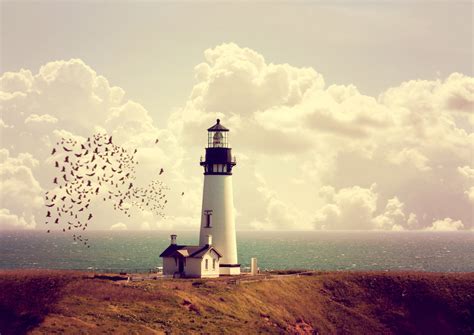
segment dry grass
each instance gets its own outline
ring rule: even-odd
[[[369,334],[373,333],[394,334],[470,334],[474,332],[474,274],[396,273],[358,272],[316,273],[304,276],[235,284],[228,278],[213,280],[160,280],[129,283],[91,277],[87,274],[75,272],[41,271],[2,271],[0,275],[0,334],[49,333],[79,334],[83,333],[138,334],[170,333],[181,334],[289,333],[294,334]]]

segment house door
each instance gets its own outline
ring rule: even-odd
[[[183,258],[179,258],[179,272],[182,273],[184,272],[184,263]]]

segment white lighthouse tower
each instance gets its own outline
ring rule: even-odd
[[[213,243],[215,247],[222,255],[219,266],[219,271],[221,275],[236,275],[240,274],[240,264],[238,264],[237,255],[236,237],[234,211],[232,180],[232,168],[237,164],[232,157],[228,141],[228,136],[229,130],[220,124],[220,120],[217,118],[217,123],[208,130],[208,144],[206,151],[205,159],[201,159],[200,165],[204,167],[204,183],[200,233],[200,245],[205,245],[208,240],[208,236],[212,235]]]

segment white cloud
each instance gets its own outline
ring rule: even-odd
[[[4,129],[11,128],[13,127],[11,126],[6,124],[3,120],[3,119],[0,118],[0,128],[6,128]]]
[[[127,225],[121,222],[119,222],[110,226],[110,230],[126,230],[128,229]]]
[[[0,149],[0,208],[3,208],[2,217],[4,221],[1,228],[20,229],[27,229],[34,228],[36,224],[34,216],[34,213],[41,208],[43,204],[42,195],[43,190],[33,174],[32,169],[38,165],[38,161],[33,158],[30,154],[24,153],[20,154],[16,157],[11,157],[9,151],[5,149]]]
[[[17,73],[5,73],[0,79],[1,87],[0,102],[2,106],[2,151],[0,155],[4,163],[1,170],[2,182],[2,205],[21,217],[23,212],[34,215],[38,219],[44,215],[41,196],[42,191],[50,188],[54,172],[53,166],[54,162],[50,156],[52,147],[62,138],[70,138],[81,141],[97,132],[106,132],[113,134],[115,143],[131,148],[140,148],[140,160],[147,162],[139,167],[138,176],[145,176],[140,182],[147,185],[155,176],[160,163],[166,163],[167,170],[180,164],[182,151],[177,145],[172,132],[155,127],[148,111],[136,102],[124,99],[124,91],[120,88],[111,86],[105,78],[99,75],[81,60],[74,59],[69,61],[50,62],[41,67],[37,74],[33,74],[29,71],[21,71]],[[118,220],[124,219],[105,205],[98,217],[112,217]],[[135,217],[126,223],[131,227],[139,227],[143,217],[142,213],[135,213]],[[91,229],[102,229],[107,228],[105,221],[97,220]],[[180,175],[179,169],[167,178],[170,182]],[[153,145],[157,137],[162,137],[160,146]],[[153,217],[150,222],[157,221]]]
[[[0,230],[12,230],[29,229],[33,229],[37,226],[33,215],[31,215],[27,218],[10,213],[9,209],[4,208],[0,208]]]
[[[32,123],[39,123],[54,124],[58,122],[58,119],[48,114],[39,115],[35,114],[30,114],[25,120],[25,124]]]
[[[388,200],[385,208],[383,213],[377,216],[373,220],[375,227],[378,229],[390,230],[399,231],[416,226],[417,222],[416,214],[410,213],[408,217],[406,217],[404,209],[404,204],[396,197]]]
[[[459,220],[454,220],[450,218],[446,218],[442,220],[437,220],[433,222],[431,226],[426,228],[426,230],[431,231],[455,231],[463,229],[464,227],[463,223]]]
[[[464,192],[467,196],[470,202],[474,204],[474,186],[471,186],[468,190]]]
[[[432,169],[427,165],[428,161],[428,158],[422,154],[415,148],[403,148],[400,152],[391,154],[387,157],[388,161],[398,165],[402,165],[404,163],[412,164],[416,168],[421,171],[428,171]]]
[[[326,199],[327,204],[322,207],[316,212],[315,219],[315,226],[317,229],[332,230],[350,230],[354,229],[357,230],[372,229],[372,218],[375,211],[378,196],[375,190],[375,185],[372,185],[371,188],[364,188],[357,186],[341,189],[336,192],[334,188],[328,186],[322,189],[321,196]]]
[[[33,76],[30,70],[21,69],[18,73],[11,72],[7,72],[3,74],[3,75],[0,79],[0,90],[6,93],[23,92],[28,91],[31,87],[33,80]]]
[[[223,44],[205,51],[205,60],[195,67],[196,83],[182,107],[172,113],[166,125],[155,125],[151,114],[139,103],[126,99],[123,89],[114,86],[79,59],[46,63],[36,74],[28,70],[3,74],[0,81],[2,143],[10,160],[8,171],[15,171],[25,185],[35,185],[31,190],[49,189],[52,173],[49,155],[52,145],[62,137],[86,138],[96,131],[108,131],[120,145],[138,148],[138,184],[145,186],[162,166],[166,171],[162,178],[171,188],[166,221],[145,213],[135,213],[134,217],[127,219],[105,208],[102,216],[122,221],[131,229],[198,229],[202,190],[202,176],[198,161],[206,141],[206,130],[220,116],[224,125],[231,129],[230,141],[238,160],[234,175],[235,205],[241,214],[237,219],[238,228],[281,229],[312,228],[310,221],[315,218],[315,227],[329,229],[421,229],[432,226],[433,217],[451,217],[455,214],[468,228],[472,228],[472,170],[470,160],[474,138],[472,131],[473,78],[455,72],[443,80],[412,80],[386,90],[378,97],[365,96],[351,83],[326,86],[323,76],[314,69],[271,63],[255,51],[232,44]],[[41,209],[34,206],[23,215],[22,201],[15,200],[3,206],[27,221],[30,213],[38,219],[43,214]],[[255,178],[256,173],[266,178],[264,183]],[[90,228],[108,228],[104,222]],[[157,137],[161,143],[153,145]],[[185,190],[185,197],[177,196]]]
[[[341,189],[337,191],[331,186],[322,187],[319,193],[319,197],[324,200],[325,204],[316,212],[314,223],[316,229],[331,230],[372,230],[370,229],[399,231],[412,228],[417,222],[416,216],[413,212],[406,216],[404,208],[404,204],[396,197],[389,199],[380,215],[376,215],[379,195],[376,191],[376,185],[374,184],[369,188],[364,188],[356,186]]]
[[[309,218],[299,211],[293,206],[288,203],[281,200],[278,196],[275,191],[271,190],[262,176],[258,175],[255,176],[256,182],[252,185],[258,185],[257,192],[254,196],[253,200],[254,204],[264,210],[258,213],[258,217],[253,219],[248,226],[252,229],[261,230],[305,230],[311,228]]]
[[[468,179],[474,179],[474,168],[469,167],[471,166],[465,165],[467,166],[458,167],[457,170],[462,176],[467,178]]]

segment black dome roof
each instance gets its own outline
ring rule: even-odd
[[[223,131],[225,132],[230,130],[220,124],[220,119],[217,119],[216,122],[216,124],[209,128],[208,127],[208,131]]]

